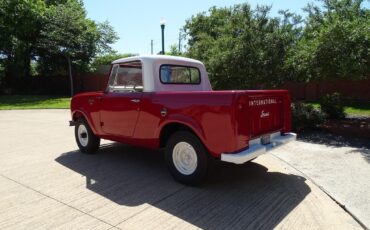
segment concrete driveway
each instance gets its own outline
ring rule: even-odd
[[[368,229],[370,229],[370,143],[369,139],[365,139],[352,137],[346,137],[318,131],[314,131],[301,135],[301,140],[295,143],[276,150],[273,154],[280,159],[284,161],[304,174],[304,177],[309,178],[317,185],[334,199]]]
[[[175,229],[274,229],[361,229],[360,225],[334,201],[309,180],[305,179],[302,174],[272,154],[267,154],[248,164],[240,166],[218,163],[206,184],[200,187],[186,187],[173,181],[166,169],[160,152],[154,152],[105,141],[97,155],[84,155],[76,151],[77,147],[74,141],[73,128],[68,127],[69,114],[68,110],[25,110],[23,111],[0,111],[0,229]]]

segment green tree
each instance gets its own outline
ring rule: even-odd
[[[259,6],[255,9],[251,9],[250,4],[241,4],[228,8],[211,8],[208,13],[202,13],[192,17],[186,24],[184,29],[188,37],[188,56],[198,59],[203,61],[207,67],[214,88],[219,89],[238,89],[268,87],[276,86],[282,83],[285,79],[286,73],[283,65],[287,54],[287,50],[297,41],[301,31],[300,25],[301,21],[300,17],[287,11],[280,11],[281,17],[270,17],[269,14],[271,7],[263,6]]]
[[[177,44],[174,44],[170,46],[170,51],[166,53],[166,55],[177,56],[182,56],[184,55],[180,52]]]
[[[117,38],[116,34],[108,23],[97,24],[93,21],[86,18],[86,14],[81,1],[69,0],[62,4],[51,5],[46,12],[45,17],[45,23],[41,31],[41,36],[39,40],[39,45],[40,51],[47,55],[43,57],[40,67],[45,68],[49,64],[60,58],[65,58],[68,68],[68,73],[71,84],[71,94],[73,95],[72,63],[87,70],[88,64],[97,53],[108,53],[112,51],[109,44],[114,42]]]
[[[95,71],[101,66],[110,65],[113,61],[118,59],[123,58],[134,56],[137,56],[137,54],[133,54],[129,53],[125,54],[113,53],[108,53],[110,54],[100,55],[94,58],[89,67],[90,71]]]
[[[5,75],[10,79],[16,77],[29,76],[31,71],[31,60],[36,61],[38,72],[44,75],[66,74],[66,69],[71,79],[71,89],[73,93],[72,76],[72,69],[77,71],[88,70],[89,63],[95,55],[111,53],[112,51],[110,44],[114,43],[118,38],[112,27],[107,22],[101,23],[97,23],[87,18],[82,0],[0,0],[0,28],[2,32],[0,34],[0,57],[5,68]]]
[[[98,39],[97,40],[97,52],[96,50],[97,55],[115,54],[115,52],[110,45],[114,43],[118,40],[118,36],[111,25],[110,25],[108,21],[105,21],[105,22],[97,24]]]
[[[312,4],[308,5],[305,9],[308,14],[303,34],[297,45],[290,50],[285,64],[292,77],[301,81],[308,81],[312,79],[326,80],[342,78],[360,79],[368,77],[370,73],[370,10],[362,7],[363,0],[321,0],[323,7],[319,7]]]
[[[35,47],[43,19],[43,14],[46,6],[43,0],[0,0],[0,57],[4,65],[6,78],[5,80],[7,84],[10,84],[10,79],[23,76],[28,76],[30,71],[30,65],[31,59],[34,55]]]

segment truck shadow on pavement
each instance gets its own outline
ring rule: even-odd
[[[347,147],[356,148],[356,150],[349,151],[348,153],[354,153],[358,152],[362,154],[365,160],[370,163],[370,141],[366,138],[362,138],[350,136],[346,136],[335,134],[329,132],[318,130],[311,130],[309,131],[301,132],[298,136],[299,140],[310,143],[321,144],[332,147]]]
[[[272,229],[278,225],[311,191],[302,177],[276,172],[268,172],[264,166],[252,162],[241,166],[222,163],[217,163],[205,184],[198,187],[187,187],[174,181],[167,170],[161,152],[141,149],[119,144],[110,144],[102,147],[96,155],[86,155],[76,151],[64,153],[55,159],[60,164],[86,177],[86,188],[120,205],[129,206],[135,206],[147,203],[200,228],[205,229]]]

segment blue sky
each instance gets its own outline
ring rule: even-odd
[[[167,52],[171,44],[178,44],[179,29],[183,27],[187,19],[200,12],[207,11],[210,7],[215,6],[223,7],[246,2],[250,3],[254,8],[257,4],[264,5],[272,5],[272,15],[277,15],[278,10],[283,9],[289,9],[293,12],[302,14],[302,8],[313,0],[251,0],[247,1],[227,0],[185,0],[181,1],[175,0],[160,0],[150,1],[138,0],[134,1],[122,0],[84,0],[85,7],[87,11],[88,17],[98,22],[109,21],[118,34],[120,38],[112,47],[120,53],[130,53],[149,54],[151,51],[150,43],[152,38],[154,41],[154,53],[160,52],[161,46],[161,32],[159,22],[162,17],[166,20],[165,39],[165,44]]]

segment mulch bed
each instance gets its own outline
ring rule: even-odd
[[[370,140],[370,117],[349,117],[351,118],[347,118],[339,120],[330,120],[323,124],[320,128],[334,134],[337,134],[345,136],[351,136],[365,138],[369,138]]]

